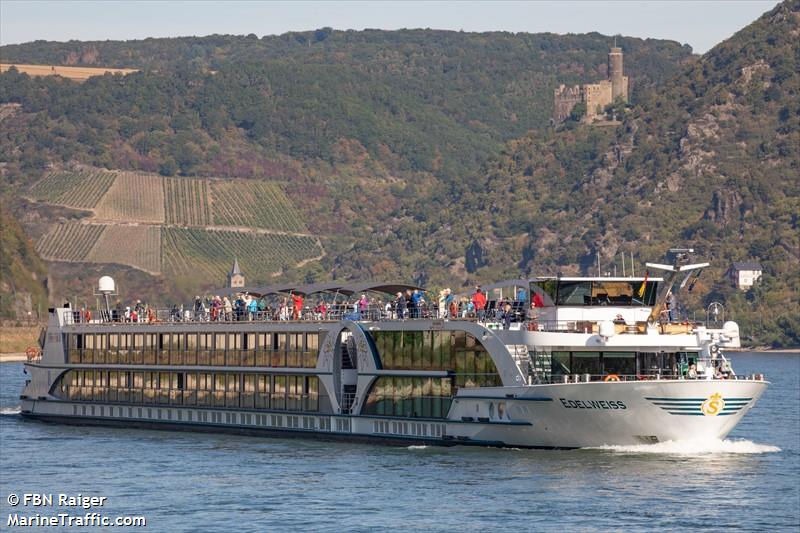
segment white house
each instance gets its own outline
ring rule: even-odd
[[[755,262],[734,262],[730,270],[730,274],[731,280],[735,287],[741,290],[747,290],[760,281],[763,269],[759,263]]]

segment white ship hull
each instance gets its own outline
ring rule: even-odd
[[[153,405],[137,406],[27,399],[22,401],[22,412],[25,417],[81,424],[108,424],[173,429],[185,429],[310,436],[345,440],[519,447],[524,448],[576,448],[609,445],[627,445],[668,441],[725,438],[767,388],[768,382],[740,380],[684,381],[609,382],[486,388],[464,391],[455,398],[448,420],[436,419],[331,415]],[[719,395],[716,405],[703,410],[703,404]]]

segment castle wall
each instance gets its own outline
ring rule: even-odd
[[[587,108],[587,117],[592,117],[602,113],[605,107],[613,101],[612,94],[612,83],[606,79],[597,83],[584,85],[583,93]]]
[[[586,118],[590,119],[603,113],[604,108],[614,102],[616,98],[620,97],[627,103],[629,92],[629,82],[628,77],[623,75],[623,56],[622,49],[618,47],[612,47],[608,57],[608,79],[589,84],[570,86],[560,85],[554,92],[554,107],[552,119],[554,123],[560,123],[567,119],[575,105],[580,102],[585,102],[587,109]]]
[[[555,123],[561,123],[569,117],[572,110],[576,104],[582,101],[582,91],[580,85],[566,86],[562,84],[554,92],[554,108],[552,118]]]

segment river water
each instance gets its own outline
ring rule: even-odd
[[[23,516],[58,514],[52,508],[10,507],[8,494],[45,493],[108,497],[103,506],[91,509],[107,516],[145,516],[148,531],[361,531],[386,529],[436,531],[619,531],[682,530],[800,531],[800,354],[736,353],[730,356],[738,374],[763,373],[773,384],[726,441],[674,443],[566,451],[503,450],[463,447],[401,447],[159,431],[77,427],[26,421],[19,416],[18,398],[24,378],[22,363],[0,364],[0,530],[16,530],[7,523],[10,512]],[[88,511],[80,509],[71,513],[82,516]]]

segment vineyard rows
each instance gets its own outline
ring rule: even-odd
[[[147,225],[136,226],[114,225],[109,225],[97,241],[95,246],[88,255],[86,260],[90,262],[103,263],[114,263],[128,265],[153,274],[159,274],[161,270],[161,232],[159,226]]]
[[[213,231],[190,228],[163,228],[162,239],[162,267],[165,273],[174,276],[189,276],[219,283],[224,280],[233,257],[237,258],[250,283],[267,282],[272,273],[294,265],[303,260],[312,258],[322,254],[317,240],[312,237],[250,233],[231,231]]]
[[[40,239],[37,245],[37,250],[44,259],[55,261],[84,261],[100,237],[106,227],[102,225],[79,224],[81,223],[64,223],[55,225],[45,236]]]
[[[49,173],[29,190],[31,197],[38,200],[54,204],[58,204],[76,208],[93,208],[114,183],[115,173],[101,170],[90,170],[73,172],[61,171]]]
[[[211,216],[208,201],[208,184],[207,180],[184,178],[164,178],[166,222],[170,224],[198,226],[205,226],[211,224]]]
[[[97,218],[103,220],[128,222],[132,221],[160,223],[165,222],[165,205],[163,177],[139,172],[120,172],[113,184],[97,206],[96,210]]]
[[[302,232],[306,231],[302,218],[278,185],[259,181],[237,180],[216,181],[211,181],[212,206],[213,220],[215,224],[226,226],[244,226],[270,229],[291,232]]]

